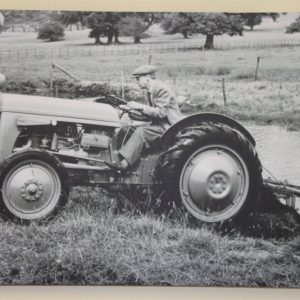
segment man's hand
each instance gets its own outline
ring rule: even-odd
[[[133,109],[141,111],[144,109],[145,105],[134,101],[129,101],[131,102],[128,102],[127,106],[131,109]]]
[[[119,108],[125,111],[128,111],[129,109],[130,108],[126,105],[119,105]]]

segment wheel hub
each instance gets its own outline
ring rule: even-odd
[[[226,190],[227,186],[227,179],[225,175],[221,173],[217,173],[213,175],[212,175],[209,180],[209,188],[212,194],[220,194]]]
[[[180,185],[181,195],[183,203],[190,213],[199,219],[209,222],[216,222],[225,220],[233,216],[241,208],[248,193],[249,181],[249,176],[247,167],[239,154],[229,147],[222,145],[209,145],[194,152],[187,161],[182,170],[180,178]]]
[[[43,185],[38,180],[34,179],[30,179],[25,182],[21,188],[21,195],[24,200],[29,201],[35,201],[39,199],[43,193]]]

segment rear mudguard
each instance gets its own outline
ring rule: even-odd
[[[256,145],[255,141],[253,137],[246,128],[239,123],[233,119],[224,115],[213,113],[198,113],[186,117],[174,124],[161,136],[162,147],[171,145],[172,141],[177,133],[182,129],[190,126],[194,126],[201,125],[201,123],[206,123],[206,122],[223,124],[228,126],[238,131],[245,136],[254,147]]]

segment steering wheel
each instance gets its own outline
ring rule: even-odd
[[[124,113],[128,113],[129,118],[135,121],[139,121],[150,122],[151,120],[151,118],[147,115],[140,111],[134,109],[130,109],[127,105],[119,105],[119,108],[122,112],[121,117]]]

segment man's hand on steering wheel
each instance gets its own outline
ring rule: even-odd
[[[127,103],[127,107],[128,105],[129,109],[133,109],[139,111],[143,111],[143,110],[145,107],[145,105],[134,101],[131,101]]]
[[[119,107],[123,112],[120,116],[121,118],[124,113],[128,113],[130,119],[137,121],[150,122],[151,120],[148,116],[143,113],[143,108],[146,106],[144,105],[134,101],[131,101],[126,104],[128,105],[119,105]]]

